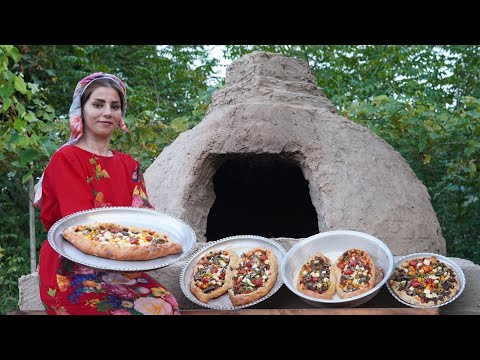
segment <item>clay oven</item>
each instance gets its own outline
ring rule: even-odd
[[[304,238],[319,232],[338,229],[349,229],[369,233],[383,240],[396,255],[421,251],[445,253],[445,243],[426,189],[399,153],[368,129],[337,114],[333,105],[316,85],[308,64],[304,61],[266,52],[254,52],[232,63],[227,69],[225,86],[214,94],[209,110],[200,124],[182,134],[164,150],[144,173],[150,200],[156,209],[181,218],[192,226],[200,242],[210,241],[233,235],[250,234],[274,238]]]

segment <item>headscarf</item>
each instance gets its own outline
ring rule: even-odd
[[[125,114],[127,105],[126,92],[125,86],[119,78],[111,74],[100,72],[96,72],[84,78],[78,82],[73,95],[73,100],[69,112],[70,125],[71,135],[68,141],[60,147],[57,151],[64,147],[64,146],[71,145],[78,143],[83,134],[83,123],[81,115],[81,99],[86,89],[95,81],[101,79],[111,79],[119,86],[122,92],[123,96],[121,107],[122,117],[120,118],[119,127],[125,132],[129,132],[123,118]],[[35,188],[34,206],[39,209],[41,208],[43,173]]]

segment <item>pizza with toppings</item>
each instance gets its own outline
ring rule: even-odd
[[[239,258],[238,255],[233,252],[226,250],[213,250],[201,257],[193,271],[190,287],[192,293],[202,302],[207,303],[211,300],[225,294],[230,286],[234,268]]]
[[[337,260],[334,267],[336,282],[336,292],[341,299],[350,298],[366,292],[374,287],[376,277],[374,264],[369,255],[366,251],[358,249],[349,249],[342,254]]]
[[[276,257],[269,249],[261,247],[257,247],[241,255],[233,274],[231,286],[228,291],[230,300],[234,306],[238,306],[251,303],[264,297],[272,289],[276,282],[278,274],[278,267]]]
[[[448,301],[454,297],[460,289],[460,285],[457,275],[453,269],[446,264],[439,260],[435,256],[431,256],[407,260],[395,269],[389,280],[390,287],[401,299],[410,304],[422,307],[428,307],[437,306]]]
[[[68,227],[62,231],[62,236],[80,250],[88,254],[115,260],[148,260],[182,252],[183,248],[181,244],[173,241],[165,234],[161,234],[153,230],[142,229],[132,226],[125,226],[112,223],[96,223],[89,225],[79,225]]]
[[[322,299],[331,299],[335,293],[335,278],[334,273],[330,259],[321,253],[318,253],[304,263],[300,270],[297,282],[297,287],[299,291],[309,296]]]

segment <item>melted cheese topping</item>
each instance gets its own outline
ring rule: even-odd
[[[165,234],[160,234],[151,230],[147,230],[138,232],[134,232],[125,227],[120,227],[113,225],[107,226],[102,225],[98,228],[93,229],[80,225],[76,227],[75,231],[79,232],[89,240],[101,242],[107,242],[112,245],[119,247],[155,245],[165,243],[170,241],[168,236]]]

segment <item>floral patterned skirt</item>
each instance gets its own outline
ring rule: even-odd
[[[39,265],[40,287],[40,296],[47,313],[52,315],[179,315],[178,303],[175,298],[166,288],[144,272],[134,272],[124,273],[99,270],[75,263],[57,254],[46,240],[41,248]]]

